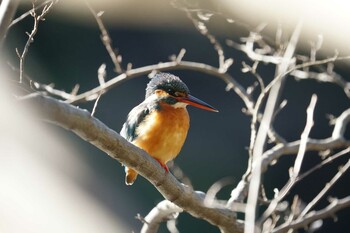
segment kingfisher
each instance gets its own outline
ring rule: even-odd
[[[131,110],[121,130],[120,135],[138,147],[144,150],[151,156],[168,172],[167,162],[174,159],[179,153],[185,141],[189,127],[190,120],[189,115],[186,109],[186,105],[191,105],[202,109],[214,112],[218,112],[218,110],[201,100],[191,95],[189,89],[184,82],[181,81],[179,77],[168,73],[157,73],[150,81],[147,85],[146,90],[145,100]],[[125,167],[125,171],[126,175],[125,180],[126,185],[132,185],[137,177],[137,172],[131,168]]]

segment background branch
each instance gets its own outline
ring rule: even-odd
[[[103,21],[101,19],[103,13],[102,11],[97,13],[86,0],[86,4],[93,15],[96,21],[101,32],[101,39],[113,63],[115,67],[115,72],[118,73],[122,73],[121,60],[121,55],[118,54],[113,48],[112,44],[112,40],[107,30],[104,25]]]
[[[287,232],[292,229],[298,229],[307,227],[309,224],[317,220],[321,219],[330,218],[334,217],[336,212],[340,210],[345,208],[350,207],[350,196],[340,199],[333,199],[331,203],[325,208],[320,210],[311,212],[304,217],[305,218],[295,220],[289,223],[288,222],[277,227],[271,232],[273,233],[280,233]]]
[[[246,210],[245,233],[252,233],[257,231],[255,223],[256,217],[256,211],[261,181],[261,174],[262,176],[261,167],[262,162],[261,158],[263,154],[268,133],[274,113],[275,109],[278,104],[279,97],[283,87],[284,78],[279,78],[272,87],[267,101],[266,106],[260,126],[256,136],[256,142],[253,141],[254,145],[252,157],[252,169],[251,180],[249,186],[249,191]],[[301,29],[301,21],[296,27],[291,38],[287,48],[285,52],[283,62],[277,67],[275,80],[287,71],[293,56],[299,36]]]

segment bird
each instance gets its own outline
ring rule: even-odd
[[[148,83],[146,89],[145,100],[131,110],[119,134],[133,144],[147,152],[153,158],[168,172],[167,162],[174,159],[179,153],[185,141],[189,127],[190,119],[186,108],[187,104],[195,107],[214,112],[218,112],[218,110],[205,102],[191,95],[188,86],[178,77],[169,73],[157,73]],[[132,185],[137,177],[137,172],[129,167],[125,166],[125,181],[126,185]]]

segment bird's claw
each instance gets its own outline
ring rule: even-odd
[[[169,172],[169,169],[166,164],[162,163],[160,160],[156,159],[155,159],[161,166],[162,167],[164,168],[166,172]]]

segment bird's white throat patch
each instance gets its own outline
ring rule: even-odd
[[[172,106],[172,107],[177,108],[184,108],[189,104],[181,102],[178,102],[173,105]]]

